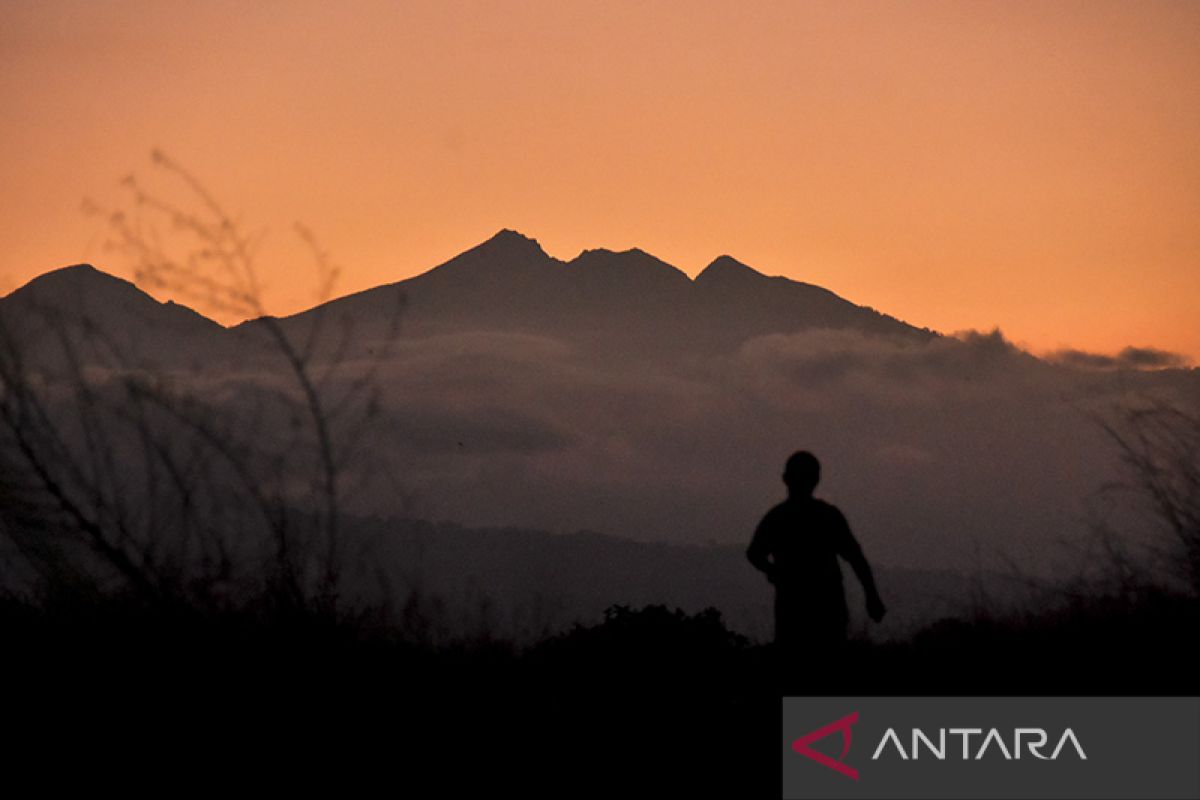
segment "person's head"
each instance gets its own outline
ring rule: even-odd
[[[787,460],[783,476],[783,480],[788,488],[790,494],[803,496],[812,494],[820,479],[820,463],[812,453],[805,451],[798,451]]]

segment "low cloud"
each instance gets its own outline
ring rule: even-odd
[[[1023,352],[997,331],[964,333],[921,341],[875,337],[848,330],[814,330],[750,339],[734,353],[642,364],[594,357],[587,349],[549,338],[491,334],[406,340],[381,373],[383,410],[372,437],[399,481],[418,497],[424,516],[475,525],[517,525],[562,531],[590,529],[646,540],[741,542],[783,490],[777,474],[790,451],[802,448],[817,452],[827,467],[821,493],[846,507],[867,548],[884,563],[916,567],[970,564],[978,548],[1030,547],[1076,530],[1081,500],[1111,476],[1110,444],[1074,403],[1101,402],[1126,386],[1117,374],[1060,369]],[[382,496],[373,512],[387,514],[390,499]],[[1130,354],[1125,360],[1145,364],[1150,358]]]
[[[1154,348],[1129,346],[1114,355],[1096,353],[1074,349],[1064,349],[1053,352],[1045,356],[1046,361],[1064,366],[1084,370],[1151,370],[1187,367],[1189,362],[1187,358],[1181,354]]]
[[[980,552],[1040,549],[1031,570],[1050,565],[1047,548],[1064,537],[1084,535],[1083,502],[1098,486],[1117,477],[1113,446],[1081,408],[1102,406],[1153,385],[1193,402],[1200,396],[1200,373],[1151,370],[1183,361],[1177,354],[1131,347],[1112,357],[1078,352],[1069,370],[1022,352],[995,330],[917,339],[879,337],[847,330],[814,329],[749,339],[733,352],[638,360],[598,356],[585,345],[552,337],[482,331],[399,340],[384,363],[347,362],[331,373],[331,397],[373,365],[377,406],[345,478],[353,493],[350,511],[386,517],[403,512],[475,526],[518,526],[556,531],[593,530],[646,541],[745,543],[762,513],[783,496],[780,469],[793,449],[816,451],[826,467],[819,493],[843,507],[870,556],[892,566],[973,568]],[[286,373],[259,369],[194,377],[195,387],[209,402],[238,409],[237,418],[265,435],[297,436],[290,418],[262,420],[256,409],[277,408],[288,383]]]

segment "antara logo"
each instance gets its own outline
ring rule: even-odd
[[[1015,728],[1011,736],[1012,746],[1011,751],[998,729],[964,728],[939,728],[936,743],[919,728],[911,729],[911,746],[907,751],[894,728],[888,728],[872,755],[872,760],[878,760],[890,744],[902,760],[919,759],[921,744],[937,760],[947,760],[947,737],[959,737],[961,741],[961,760],[981,760],[991,745],[1006,760],[1020,760],[1022,756],[1022,743],[1034,758],[1045,760],[1056,760],[1069,742],[1080,760],[1086,760],[1087,756],[1071,728],[1065,728],[1049,757],[1042,752],[1048,742],[1048,734],[1043,728]],[[970,743],[973,735],[980,735],[979,745],[973,756]],[[956,747],[951,753],[960,752]]]
[[[796,752],[809,758],[854,780],[859,780],[858,770],[845,764],[843,760],[847,755],[852,741],[851,726],[858,721],[859,713],[854,712],[838,720],[815,730],[795,740],[791,746]],[[840,759],[834,759],[809,747],[812,743],[828,736],[835,732],[841,732],[843,745]]]
[[[938,760],[945,760],[961,753],[961,760],[981,760],[991,747],[1006,760],[1020,760],[1025,750],[1034,758],[1042,760],[1056,760],[1068,744],[1080,760],[1087,760],[1087,755],[1072,729],[1066,727],[1049,756],[1044,753],[1050,739],[1043,728],[1015,728],[1009,740],[1012,744],[1011,749],[998,729],[966,728],[939,728],[935,739],[919,728],[912,728],[908,749],[895,728],[888,727],[875,748],[871,760],[875,761],[892,751],[902,760],[919,760],[923,746],[927,754]],[[857,711],[794,740],[791,747],[794,751],[853,780],[859,780],[859,770],[845,763],[852,741],[851,727],[860,719]],[[842,741],[841,755],[836,759],[813,748],[812,744],[835,733],[840,733]],[[950,748],[949,741],[956,737],[961,741],[961,747]],[[972,749],[972,736],[979,736],[977,748]]]

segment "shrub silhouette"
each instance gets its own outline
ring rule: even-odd
[[[348,555],[342,522],[347,470],[358,456],[378,406],[374,369],[386,355],[399,318],[351,380],[337,372],[351,331],[326,328],[319,313],[304,335],[293,335],[267,313],[255,264],[260,233],[248,233],[194,176],[156,150],[154,166],[183,188],[188,201],[179,206],[149,191],[131,177],[124,182],[129,207],[104,213],[112,252],[127,258],[141,281],[193,299],[213,309],[256,319],[249,332],[223,332],[228,351],[256,360],[220,377],[176,374],[173,362],[152,364],[133,357],[126,342],[88,317],[75,317],[52,304],[30,306],[40,335],[25,338],[0,318],[0,532],[19,556],[9,567],[6,583],[39,593],[135,597],[145,604],[218,613],[238,604],[257,613],[340,614]],[[297,228],[313,254],[320,295],[327,300],[339,271],[306,228]],[[75,269],[68,278],[91,284],[62,287],[68,298],[101,284],[99,274]],[[220,392],[237,391],[250,398],[240,409],[219,400]]]
[[[1128,487],[1156,523],[1155,537],[1148,543],[1149,554],[1155,566],[1172,577],[1195,597],[1200,598],[1200,450],[1200,413],[1163,401],[1154,401],[1120,409],[1115,418],[1102,423],[1117,447],[1130,479]]]

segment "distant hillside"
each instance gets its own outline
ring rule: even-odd
[[[368,574],[385,575],[400,614],[407,605],[414,624],[428,624],[431,635],[472,633],[486,629],[490,634],[530,641],[572,625],[597,623],[608,606],[663,604],[693,613],[716,606],[733,629],[760,640],[771,640],[773,588],[745,559],[745,545],[691,545],[640,542],[591,532],[560,534],[517,528],[473,528],[408,520],[353,520],[349,530],[365,539],[357,568]],[[902,638],[939,618],[969,613],[976,589],[985,585],[991,592],[1012,592],[1013,587],[993,575],[969,577],[946,570],[896,569],[877,567],[877,582],[892,610],[882,627],[871,626],[874,638]],[[850,569],[843,567],[853,630],[867,629],[861,591]],[[367,579],[356,582],[370,593],[379,583]]]

